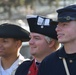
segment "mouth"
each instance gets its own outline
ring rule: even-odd
[[[32,50],[37,48],[35,47],[30,47]]]
[[[60,38],[64,36],[64,34],[56,34],[58,35],[57,38]]]

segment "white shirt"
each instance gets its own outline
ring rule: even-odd
[[[17,68],[23,61],[27,60],[29,59],[24,59],[24,58],[21,54],[18,59],[11,65],[11,67],[5,70],[3,68],[1,64],[1,60],[0,63],[0,75],[14,75]]]

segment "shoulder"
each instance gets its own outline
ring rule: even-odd
[[[52,53],[43,59],[45,60],[41,61],[43,62],[43,61],[48,63],[56,61],[58,61],[59,57],[59,55],[60,55],[63,48],[64,47],[61,48],[58,50]],[[49,62],[49,60],[50,60],[50,61]]]
[[[32,64],[32,60],[26,60],[28,61],[25,60],[24,62],[20,64],[18,68],[22,68],[20,67],[24,68],[26,66],[27,67],[31,65]]]
[[[15,75],[19,75],[24,74],[22,75],[27,75],[29,68],[33,61],[34,60],[28,60],[26,61],[25,61],[19,65],[19,66],[16,71]]]
[[[54,52],[45,58],[41,63],[39,69],[38,75],[48,75],[49,74],[50,75],[50,71],[51,73],[52,75],[52,71],[56,69],[56,65],[58,68],[58,63],[60,66],[59,60],[60,62],[59,55],[61,54],[62,50],[62,48],[60,49],[55,52]],[[47,68],[49,69],[46,69]],[[45,72],[45,73],[44,74],[44,72]]]
[[[57,51],[55,52],[54,52],[46,57],[44,60],[45,61],[50,60],[48,59],[53,60],[55,59],[52,59],[57,57],[57,55],[58,51]]]

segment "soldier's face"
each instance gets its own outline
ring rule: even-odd
[[[33,56],[37,57],[41,57],[42,56],[43,57],[47,52],[49,48],[48,42],[46,40],[44,36],[45,35],[43,35],[36,33],[30,33],[30,39],[29,43],[30,47],[30,52]]]
[[[56,29],[58,37],[58,41],[62,43],[66,43],[76,41],[76,21],[71,21],[69,22],[59,22],[59,24],[58,24]]]
[[[0,38],[0,56],[3,57],[9,57],[13,55],[13,56],[17,53],[18,45],[17,46],[18,43],[19,42],[12,38]]]

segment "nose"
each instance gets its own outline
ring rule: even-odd
[[[34,42],[32,38],[29,40],[29,45],[32,45]]]
[[[56,32],[57,32],[61,30],[61,26],[59,25],[57,25],[56,30],[55,28]]]

